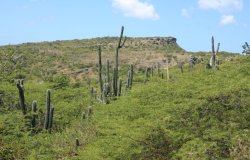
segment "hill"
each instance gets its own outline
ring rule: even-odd
[[[212,53],[187,53],[175,44],[166,44],[165,38],[142,38],[128,39],[127,44],[131,41],[140,41],[140,45],[136,47],[126,46],[120,51],[120,77],[123,81],[121,97],[108,96],[109,104],[100,103],[99,94],[97,72],[98,61],[96,44],[101,44],[103,51],[103,74],[106,70],[105,57],[110,58],[113,66],[113,56],[116,38],[108,37],[98,39],[48,42],[1,47],[0,111],[0,159],[148,159],[249,159],[250,153],[249,129],[250,99],[249,91],[250,61],[249,56],[242,56],[225,53],[218,53],[220,65],[218,69],[213,68],[209,69],[205,68]],[[47,102],[48,98],[47,89],[51,90],[51,104],[54,109],[54,113],[52,129],[44,129]],[[27,108],[27,114],[23,116],[19,103],[18,90],[15,83],[17,79],[24,79],[25,104]],[[125,88],[128,70],[131,63],[135,64],[132,88]],[[198,62],[193,65],[188,63],[191,57],[196,57]],[[164,76],[159,78],[156,65],[159,61],[160,65],[159,71]],[[149,76],[145,77],[146,67],[152,67]],[[35,99],[37,104],[37,111],[32,110],[32,104]],[[183,61],[183,74],[177,64]],[[106,47],[103,43],[107,43],[111,46],[111,41],[114,42],[114,47]],[[96,90],[95,95],[89,93],[93,86]],[[174,49],[168,52],[166,48],[172,45]],[[160,42],[156,44],[151,43],[155,40]],[[83,74],[79,69],[85,69]],[[166,61],[170,62],[169,69]],[[165,77],[169,73],[169,80]],[[83,47],[88,42],[87,47]],[[35,124],[33,128],[34,120],[35,116]]]
[[[109,58],[112,65],[114,61],[114,54],[118,39],[118,37],[103,37],[105,38],[100,38],[77,40],[33,43],[27,43],[18,45],[4,46],[0,47],[1,61],[3,64],[1,70],[4,72],[9,72],[9,70],[23,74],[29,74],[33,71],[32,75],[46,80],[51,78],[50,75],[61,74],[67,75],[75,79],[81,79],[84,77],[93,77],[95,74],[96,68],[98,46],[102,45],[103,59]],[[160,62],[168,56],[177,58],[176,53],[180,53],[184,54],[186,52],[176,43],[176,38],[170,37],[128,38],[128,37],[124,47],[119,56],[121,65],[128,65],[132,63],[141,67],[148,64],[152,65],[153,63]],[[6,77],[11,75],[10,79],[16,76],[10,73],[6,73]]]

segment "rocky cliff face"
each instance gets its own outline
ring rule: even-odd
[[[147,43],[158,44],[176,44],[177,40],[175,37],[150,37],[145,39],[149,42]]]

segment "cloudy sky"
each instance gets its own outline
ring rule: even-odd
[[[242,51],[241,45],[245,42],[250,42],[250,0],[153,0],[0,0],[0,17],[1,21],[0,28],[0,45],[13,44],[28,42],[50,41],[57,40],[80,39],[107,36],[118,36],[122,25],[125,25],[125,34],[130,37],[161,36],[176,36],[178,44],[188,51],[210,51],[210,46],[211,36],[214,35],[216,42],[221,42],[221,49],[225,51],[238,52]]]

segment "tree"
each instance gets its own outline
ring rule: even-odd
[[[250,48],[247,42],[244,42],[246,43],[242,46],[243,50],[242,53],[248,55],[250,55]]]

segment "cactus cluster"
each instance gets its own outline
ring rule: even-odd
[[[102,52],[101,50],[101,46],[99,46],[98,51],[98,77],[100,92],[100,100],[105,103],[108,103],[109,100],[108,97],[115,96],[121,96],[122,80],[119,79],[118,71],[119,73],[118,66],[119,68],[118,61],[119,49],[123,47],[126,41],[126,36],[124,39],[123,36],[124,28],[122,25],[121,32],[117,48],[116,47],[115,62],[115,66],[113,69],[113,76],[111,81],[110,74],[110,61],[108,57],[106,60],[106,73],[105,80],[103,83],[102,74],[102,60],[101,56]],[[131,73],[129,77],[129,86],[132,86],[133,72],[133,65],[131,65],[130,70]],[[91,91],[91,96],[94,97],[95,97],[94,93],[94,89],[92,86]]]
[[[18,80],[16,84],[19,92],[19,102],[22,112],[22,113],[24,116],[25,122],[25,126],[28,126],[29,124],[29,130],[30,128],[33,132],[37,124],[38,115],[37,110],[37,101],[34,100],[32,103],[31,108],[31,113],[29,114],[27,114],[27,109],[25,104],[24,89],[24,81],[22,80]],[[46,111],[44,125],[44,129],[51,131],[52,126],[53,122],[54,108],[51,104],[51,91],[49,90],[47,90],[46,105]]]

